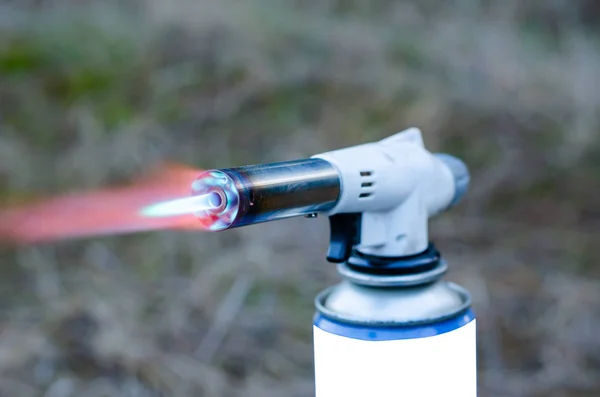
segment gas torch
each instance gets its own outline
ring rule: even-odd
[[[456,205],[467,191],[470,179],[468,169],[461,160],[446,154],[433,154],[426,150],[420,129],[411,128],[380,141],[315,155],[308,159],[205,171],[192,183],[192,196],[185,202],[167,204],[179,211],[193,211],[207,230],[218,231],[302,215],[312,217],[322,214],[328,217],[331,231],[327,260],[336,264],[343,281],[319,294],[315,299],[316,311],[313,324],[316,390],[317,397],[391,396],[430,397],[446,396],[467,397],[476,396],[476,322],[469,292],[456,284],[443,280],[448,264],[428,238],[428,219]],[[164,203],[147,209],[147,215],[168,211]]]

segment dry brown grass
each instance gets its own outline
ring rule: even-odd
[[[596,243],[599,226],[599,156],[600,59],[592,17],[598,13],[592,1],[520,2],[465,1],[450,5],[432,1],[415,2],[285,1],[147,0],[118,5],[111,2],[3,2],[0,8],[0,199],[13,202],[35,194],[98,186],[128,178],[165,157],[207,168],[289,159],[385,136],[411,125],[420,126],[431,149],[449,151],[466,159],[473,172],[473,187],[463,206],[433,222],[431,233],[452,264],[450,277],[472,290],[480,323],[480,396],[591,396],[600,393],[600,317],[599,250]],[[0,283],[0,396],[86,397],[117,396],[312,396],[311,320],[315,293],[338,280],[334,267],[323,261],[327,240],[327,221],[296,219],[218,234],[166,232],[104,238],[3,250]]]

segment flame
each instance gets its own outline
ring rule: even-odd
[[[189,196],[191,184],[201,171],[182,165],[169,163],[161,165],[156,171],[125,186],[106,188],[93,191],[76,193],[41,200],[28,204],[11,207],[0,211],[0,241],[7,241],[17,243],[34,243],[106,235],[166,229],[177,229],[200,230],[204,228],[193,214],[186,214],[159,218],[145,217],[140,213],[142,208],[155,203]]]

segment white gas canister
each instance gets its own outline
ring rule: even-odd
[[[318,311],[314,320],[314,348],[316,397],[475,397],[477,393],[476,324],[475,314],[470,307],[470,298],[467,291],[452,283],[440,281],[419,286],[403,286],[387,288],[356,285],[348,280],[319,294],[316,301]]]

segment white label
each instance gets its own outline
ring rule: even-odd
[[[412,339],[385,341],[367,341],[349,338],[329,333],[314,326],[315,365],[316,397],[455,397],[475,397],[477,392],[476,343],[476,319],[454,331],[431,337]]]

